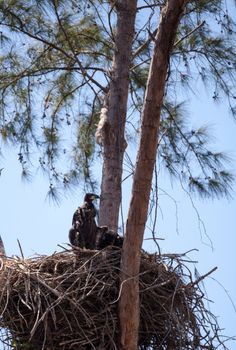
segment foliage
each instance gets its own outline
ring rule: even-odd
[[[182,103],[173,107],[170,103],[166,102],[163,109],[163,118],[161,128],[161,141],[159,147],[159,155],[160,159],[173,177],[177,177],[183,183],[187,183],[191,192],[196,192],[203,197],[220,197],[221,195],[230,196],[232,190],[231,185],[233,181],[233,175],[225,169],[225,164],[230,160],[227,155],[222,152],[213,151],[209,147],[211,139],[207,126],[203,126],[197,129],[190,129],[187,120]]]
[[[1,45],[2,49],[0,75],[0,134],[3,142],[18,147],[19,160],[23,169],[23,175],[27,175],[30,169],[31,162],[38,165],[49,176],[50,192],[55,193],[56,187],[73,185],[84,179],[91,188],[96,184],[92,172],[92,164],[100,155],[100,148],[95,143],[94,135],[103,99],[109,89],[110,72],[115,45],[114,37],[115,33],[116,7],[104,1],[94,1],[84,0],[79,2],[58,0],[26,2],[22,0],[9,0],[0,2]],[[193,87],[199,79],[212,91],[212,99],[217,102],[226,96],[231,112],[235,115],[235,24],[230,16],[230,7],[234,5],[229,2],[228,9],[224,1],[215,0],[209,1],[190,1],[180,25],[171,59],[166,85],[166,101],[162,113],[162,124],[160,138],[160,158],[170,173],[188,184],[189,188],[205,196],[229,195],[233,178],[227,167],[228,157],[218,151],[211,150],[206,128],[201,126],[195,131],[187,124],[187,111],[183,111],[183,103],[184,95],[193,92]],[[130,113],[127,117],[126,135],[128,139],[136,138],[152,50],[153,38],[156,30],[161,1],[138,1],[136,35],[133,47],[133,57],[131,73],[129,107]]]

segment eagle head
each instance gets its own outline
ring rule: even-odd
[[[90,203],[94,200],[100,198],[99,196],[93,193],[86,193],[85,198],[84,196],[84,201],[88,203]]]

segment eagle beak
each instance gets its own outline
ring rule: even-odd
[[[92,199],[94,200],[95,199],[99,199],[101,197],[97,195],[93,195]]]

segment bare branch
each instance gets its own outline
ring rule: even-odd
[[[183,41],[190,36],[205,24],[205,20],[203,21],[196,27],[184,36],[175,42],[173,46],[175,47],[177,46]]]

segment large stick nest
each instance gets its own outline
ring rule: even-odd
[[[35,350],[70,349],[74,350],[105,349],[111,350],[118,349],[119,330],[118,323],[118,302],[120,295],[119,275],[120,271],[120,249],[108,248],[101,251],[79,250],[56,253],[51,256],[41,256],[29,259],[17,258],[3,258],[0,273],[0,327],[2,327],[1,339],[5,349],[12,348],[19,350]],[[177,350],[190,349],[216,349],[220,343],[226,349],[219,337],[217,323],[213,315],[205,309],[203,301],[204,296],[198,283],[202,278],[194,282],[190,271],[181,256],[175,255],[152,255],[142,252],[140,281],[141,318],[139,336],[139,349]]]

